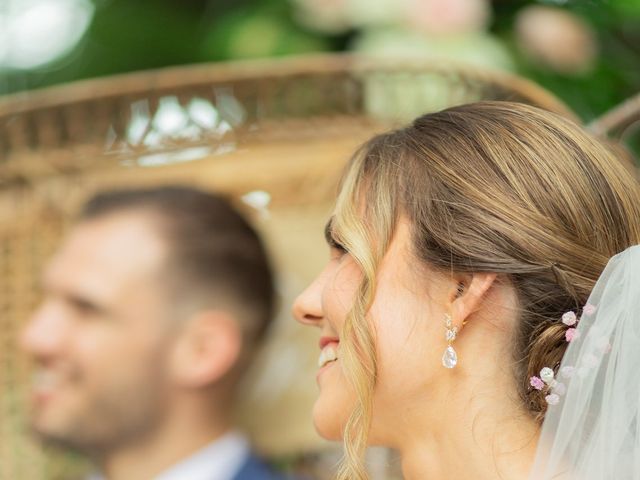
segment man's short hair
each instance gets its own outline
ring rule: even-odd
[[[79,217],[80,221],[94,220],[107,215],[140,211],[158,220],[159,233],[166,239],[169,251],[166,267],[166,273],[171,301],[181,304],[189,304],[199,308],[228,308],[237,315],[246,341],[252,342],[259,339],[268,327],[274,312],[274,285],[272,272],[266,251],[258,234],[231,204],[220,196],[189,187],[177,186],[165,186],[157,188],[112,190],[96,194],[85,205]],[[145,248],[141,245],[131,248]]]

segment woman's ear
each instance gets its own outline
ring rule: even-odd
[[[239,359],[242,347],[242,335],[239,324],[229,313],[222,311],[204,311],[196,314],[189,320],[180,334],[171,358],[171,363],[170,367],[174,380],[185,387],[196,388],[206,387],[214,384],[231,371]]]
[[[451,292],[451,315],[456,325],[461,325],[467,321],[470,315],[479,309],[487,293],[497,278],[497,273],[488,273],[480,272],[456,277],[457,283],[454,291]]]

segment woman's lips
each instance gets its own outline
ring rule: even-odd
[[[322,336],[319,341],[319,346],[321,350],[327,345],[331,343],[339,344],[339,337]]]

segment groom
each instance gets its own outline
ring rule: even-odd
[[[228,203],[216,196],[189,188],[169,187],[155,189],[115,191],[99,194],[87,203],[76,225],[51,262],[44,276],[44,301],[23,331],[22,346],[36,364],[32,401],[32,428],[42,440],[84,453],[96,463],[101,477],[110,480],[269,480],[282,479],[252,454],[246,438],[232,427],[231,414],[236,386],[273,315],[273,280],[268,260],[258,235]]]

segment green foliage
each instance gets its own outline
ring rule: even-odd
[[[42,68],[25,71],[0,71],[0,94],[29,89],[86,78],[177,65],[242,58],[268,57],[325,50],[328,42],[317,35],[306,32],[296,25],[290,17],[290,8],[286,1],[262,0],[238,0],[234,1],[206,0],[107,0],[96,3],[95,16],[85,37],[70,55]]]
[[[292,0],[94,0],[96,7],[94,18],[85,37],[71,54],[43,68],[26,71],[0,71],[0,94],[104,75],[176,65],[243,58],[268,57],[329,50],[344,50],[349,44],[349,35],[324,35],[307,30],[294,20]],[[640,90],[640,0],[494,0],[491,31],[509,47],[515,59],[518,71],[555,93],[586,120],[592,119]],[[521,9],[534,4],[560,7],[579,16],[591,27],[597,39],[599,55],[594,68],[582,75],[569,76],[555,72],[526,60],[515,41],[514,28],[516,16]]]
[[[263,5],[248,6],[232,10],[221,16],[212,24],[205,34],[199,47],[200,57],[212,60],[221,60],[255,58],[297,54],[321,51],[328,49],[328,42],[319,36],[302,31],[290,18],[288,4],[281,2],[277,4],[265,2]]]

